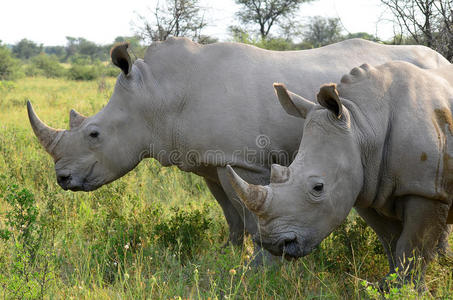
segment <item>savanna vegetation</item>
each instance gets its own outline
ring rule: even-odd
[[[228,229],[220,208],[200,177],[171,168],[163,168],[154,160],[146,160],[124,177],[93,192],[88,193],[63,191],[56,183],[52,160],[39,144],[28,123],[26,112],[26,101],[31,100],[39,116],[52,127],[68,128],[69,110],[73,108],[86,115],[92,115],[101,109],[111,95],[119,70],[109,63],[109,45],[98,45],[83,38],[68,37],[66,46],[46,46],[24,39],[13,45],[0,44],[0,297],[7,299],[55,298],[60,299],[109,299],[114,298],[181,299],[185,298],[228,299],[286,299],[317,298],[340,299],[362,298],[413,299],[421,297],[412,285],[399,287],[395,276],[389,276],[390,289],[381,295],[375,283],[387,273],[388,266],[382,247],[371,229],[353,212],[345,223],[333,233],[309,256],[292,262],[282,261],[256,268],[250,265],[252,250],[250,239],[242,248],[227,244]],[[379,41],[377,37],[365,33],[345,34],[339,20],[314,17],[304,25],[287,21],[304,0],[284,1],[288,6],[271,6],[276,0],[238,1],[248,15],[237,13],[242,25],[230,28],[231,40],[276,50],[290,50],[314,48],[352,37],[359,37]],[[216,38],[203,35],[202,30],[207,25],[196,0],[174,0],[152,11],[150,20],[147,15],[137,15],[136,37],[118,37],[113,43],[128,40],[135,55],[143,57],[145,43],[163,39],[171,35],[185,35],[201,43],[215,42]],[[424,298],[453,299],[453,260],[440,256],[430,266],[426,276],[427,293],[423,294]],[[412,43],[429,40],[419,32],[413,35],[403,32],[387,43]],[[436,30],[444,30],[444,39],[450,27],[438,26]],[[266,14],[272,14],[274,19],[265,19]],[[280,10],[289,6],[293,11]],[[252,9],[261,2],[259,9]],[[254,14],[256,18],[246,18]]]

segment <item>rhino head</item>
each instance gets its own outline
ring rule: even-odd
[[[54,160],[57,180],[59,185],[65,190],[80,191],[91,191],[122,176],[136,166],[143,157],[140,153],[149,146],[148,142],[151,130],[147,128],[143,113],[142,104],[152,98],[152,94],[144,93],[144,77],[149,76],[144,61],[137,61],[133,65],[127,51],[128,44],[120,44],[112,49],[111,54],[112,62],[122,70],[116,84],[115,89],[107,105],[94,116],[86,117],[71,109],[70,114],[70,130],[64,130],[51,128],[42,122],[35,113],[29,101],[27,105],[29,120],[36,136],[41,144]]]
[[[274,84],[275,91],[282,106],[289,114],[306,119],[304,126],[304,133],[297,156],[289,167],[272,164],[270,185],[266,186],[258,186],[249,184],[243,180],[229,167],[229,174],[231,183],[240,198],[249,209],[257,215],[260,227],[259,234],[253,238],[275,255],[283,255],[289,259],[306,255],[337,227],[343,222],[352,208],[362,187],[363,175],[360,152],[356,137],[356,127],[351,119],[351,113],[340,99],[335,84],[322,86],[317,96],[318,104],[307,100],[302,97],[288,91],[283,84]]]

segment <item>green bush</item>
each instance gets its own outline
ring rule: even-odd
[[[100,73],[102,76],[113,77],[117,77],[120,73],[120,69],[114,66],[113,64],[109,63],[108,65],[104,66],[100,66]]]
[[[0,285],[2,286],[5,298],[28,299],[32,299],[43,298],[50,280],[54,277],[54,266],[51,259],[54,254],[54,227],[49,231],[52,226],[48,220],[50,216],[54,216],[55,210],[52,208],[46,211],[46,216],[40,216],[36,201],[34,196],[28,189],[20,187],[16,185],[12,185],[6,188],[4,192],[0,191],[0,196],[4,198],[9,207],[6,214],[5,225],[0,227],[0,239],[4,242],[4,246],[11,254],[8,260],[0,260]],[[46,240],[51,237],[51,241]]]
[[[5,80],[12,80],[16,79],[20,76],[19,67],[19,61],[13,57],[10,50],[4,46],[0,44],[0,81]]]
[[[65,75],[65,70],[59,63],[58,59],[54,56],[44,54],[40,54],[40,55],[33,57],[29,66],[26,67],[26,76],[33,76],[42,75],[48,78],[52,78],[61,77]]]
[[[189,211],[181,210],[178,208],[173,208],[173,215],[166,219],[160,220],[154,227],[153,232],[158,244],[171,250],[177,252],[181,259],[186,259],[192,257],[196,250],[200,247],[206,236],[206,232],[209,228],[212,220],[208,215],[208,211],[206,208],[201,211],[197,209]]]
[[[93,80],[98,78],[99,76],[98,68],[96,66],[82,65],[72,65],[68,72],[68,78],[74,80]]]
[[[386,256],[382,245],[375,233],[357,213],[353,211],[344,223],[341,225],[332,233],[331,238],[325,247],[330,254],[326,261],[334,271],[339,268],[344,272],[353,273],[357,270],[359,264],[361,268],[364,273],[370,273],[373,271],[379,270],[381,265],[386,264]],[[376,259],[371,263],[363,265],[363,261],[367,256],[372,256]]]

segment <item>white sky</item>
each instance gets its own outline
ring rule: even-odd
[[[23,38],[47,45],[66,45],[66,36],[82,37],[100,44],[111,43],[115,37],[133,35],[131,21],[136,20],[136,12],[144,14],[154,7],[158,0],[130,0],[126,1],[108,0],[81,0],[75,1],[53,0],[13,0],[2,3],[0,13],[0,39],[5,43],[14,44]],[[385,10],[381,5],[379,0],[316,0],[311,3],[302,4],[298,17],[303,23],[308,16],[339,17],[347,31],[352,33],[362,31],[377,35],[383,39],[389,39],[393,34],[392,24],[388,21],[377,22],[383,18]],[[203,33],[225,40],[229,38],[227,26],[238,23],[234,15],[238,8],[233,0],[200,0],[201,5],[205,8],[205,15],[209,26]]]

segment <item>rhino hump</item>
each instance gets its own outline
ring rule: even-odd
[[[354,67],[350,72],[349,74],[344,75],[341,79],[341,83],[348,84],[356,83],[361,81],[367,78],[369,78],[371,70],[376,69],[370,65],[366,63],[358,67]]]

